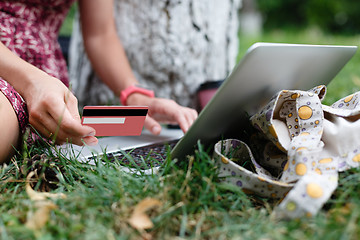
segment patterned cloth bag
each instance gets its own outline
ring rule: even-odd
[[[360,92],[353,94],[342,99],[330,106],[322,105],[320,101],[324,98],[326,91],[326,86],[318,86],[308,91],[292,90],[284,90],[275,95],[264,108],[250,119],[253,126],[259,130],[259,135],[254,135],[247,144],[239,140],[231,139],[220,141],[215,145],[214,157],[219,167],[219,175],[226,181],[241,187],[244,191],[264,197],[281,198],[281,203],[275,208],[275,214],[281,218],[295,218],[315,215],[329,198],[338,185],[338,172],[352,168],[359,167],[360,159],[360,108],[359,102]]]

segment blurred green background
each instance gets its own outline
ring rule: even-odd
[[[306,28],[310,26],[316,26],[325,32],[351,35],[359,33],[360,27],[359,25],[360,21],[360,16],[359,12],[360,8],[360,1],[352,0],[341,0],[343,1],[335,0],[258,0],[256,1],[259,11],[264,15],[264,28],[268,30],[272,29],[287,28]]]

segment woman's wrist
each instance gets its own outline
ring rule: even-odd
[[[134,84],[121,91],[120,96],[120,100],[123,105],[138,105],[139,103],[139,99],[141,103],[141,96],[148,98],[153,98],[155,95],[153,91],[142,87],[138,85]]]
[[[25,61],[16,55],[4,46],[2,45],[0,48],[0,53],[3,53],[4,57],[8,61],[0,61],[0,71],[2,78],[12,85],[19,94],[23,97],[29,92],[29,89],[33,88],[36,83],[40,79],[47,75],[45,72]]]
[[[133,105],[148,106],[150,103],[151,99],[154,99],[151,97],[147,96],[140,93],[134,93],[130,95],[127,101],[127,105],[129,106]]]
[[[22,80],[13,87],[20,93],[21,97],[22,95],[25,99],[29,96],[26,95],[32,94],[32,90],[38,86],[42,84],[41,81],[42,79],[51,77],[48,74],[41,70],[31,65],[32,66],[27,66],[29,67],[25,73],[21,74],[16,78]]]

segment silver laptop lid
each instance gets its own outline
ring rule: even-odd
[[[328,84],[351,58],[355,54],[357,47],[353,46],[315,45],[293,44],[261,43],[256,43],[250,47],[243,58],[224,82],[210,101],[202,111],[197,119],[188,131],[171,152],[172,157],[181,159],[194,151],[194,147],[198,140],[206,146],[224,137],[240,137],[246,134],[249,124],[248,117],[266,104],[275,93],[281,90],[285,89],[289,90],[294,89],[307,90],[318,85],[324,84]]]

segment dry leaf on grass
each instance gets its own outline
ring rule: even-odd
[[[57,207],[54,203],[47,201],[45,201],[40,204],[38,204],[37,209],[34,214],[31,212],[28,217],[26,224],[26,228],[27,227],[30,229],[37,230],[42,228],[47,222],[48,221],[51,210],[56,209]]]
[[[34,203],[35,208],[38,209],[34,213],[31,211],[28,212],[28,218],[26,224],[27,227],[34,230],[37,230],[43,227],[46,223],[48,221],[51,210],[58,208],[50,199],[57,199],[61,198],[62,199],[66,197],[66,195],[62,193],[56,193],[40,192],[34,191],[30,185],[30,180],[34,173],[35,172],[30,172],[26,180],[26,191],[29,197]]]
[[[150,198],[146,198],[140,202],[136,205],[130,218],[128,221],[132,227],[140,231],[142,231],[146,229],[149,229],[153,227],[153,223],[149,217],[146,212],[147,211],[154,207],[157,207],[161,205],[161,203],[159,200]]]

